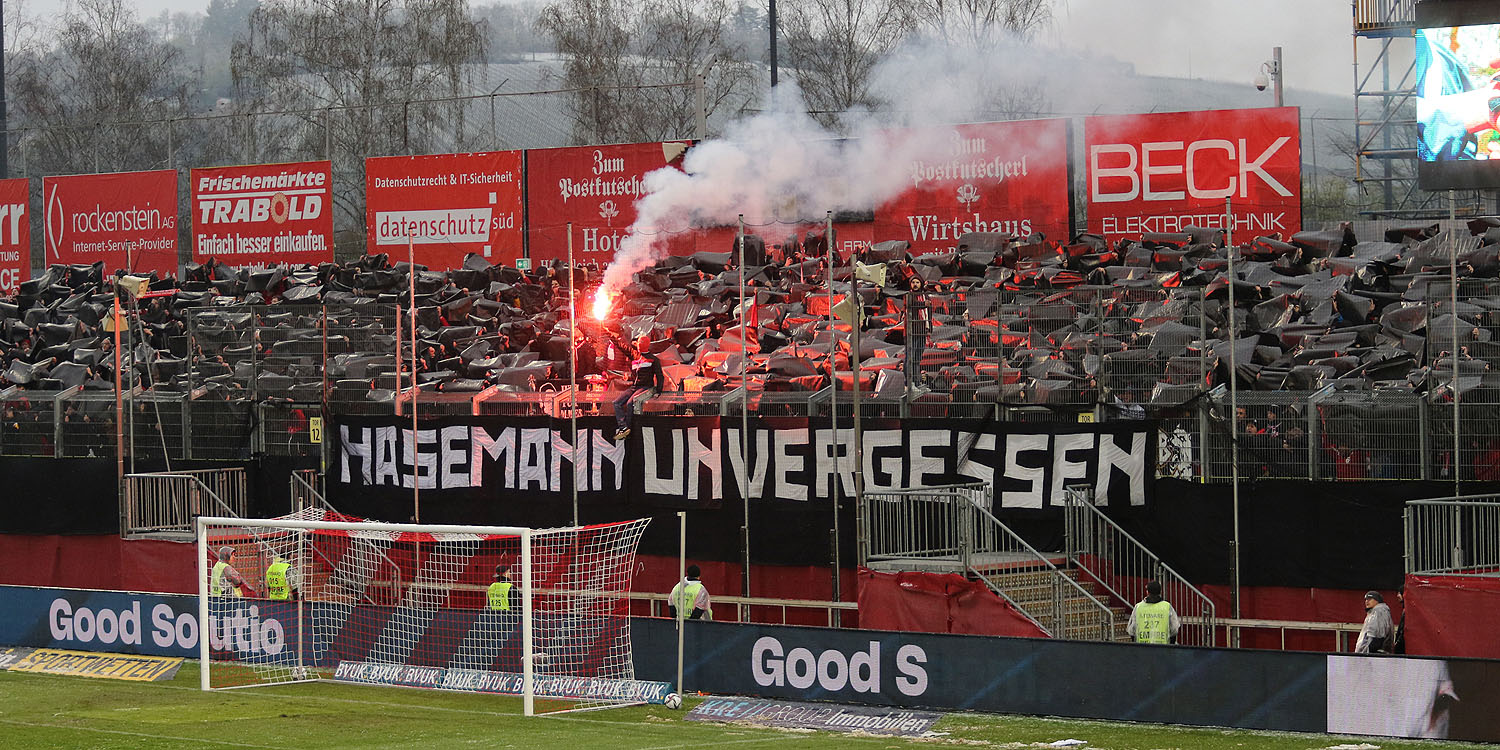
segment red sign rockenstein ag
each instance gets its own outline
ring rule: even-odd
[[[43,177],[46,263],[89,264],[102,261],[107,270],[126,268],[133,272],[175,275],[178,267],[177,174],[175,170],[149,171]]]

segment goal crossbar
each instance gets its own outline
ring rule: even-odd
[[[242,526],[248,524],[258,527],[315,530],[376,531],[425,534],[468,534],[506,536],[515,536],[542,531],[525,527],[404,524],[377,522],[359,522],[317,521],[285,518],[265,519],[248,519],[231,517],[201,516],[197,520],[200,527],[219,526]]]

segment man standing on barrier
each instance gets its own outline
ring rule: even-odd
[[[630,402],[640,393],[648,391],[655,395],[660,393],[664,385],[663,371],[659,360],[650,350],[650,337],[642,335],[636,341],[632,351],[630,382],[627,387],[613,403],[618,429],[615,437],[617,441],[626,439],[632,431],[632,416],[630,412]]]
[[[1388,647],[1393,630],[1393,624],[1390,608],[1384,603],[1381,593],[1372,590],[1366,593],[1364,600],[1366,615],[1355,648],[1355,653],[1384,653],[1388,651]]]
[[[1176,642],[1176,637],[1180,628],[1180,619],[1171,604],[1162,598],[1162,587],[1159,581],[1152,580],[1147,583],[1147,597],[1135,605],[1127,625],[1126,632],[1137,643],[1166,644]]]

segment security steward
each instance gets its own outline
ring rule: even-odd
[[[293,592],[289,578],[290,564],[278,555],[267,569],[265,577],[268,599],[275,601],[286,601],[291,599]]]
[[[1127,626],[1127,634],[1131,636],[1136,643],[1162,644],[1175,643],[1177,634],[1180,628],[1180,619],[1171,604],[1162,598],[1162,587],[1159,581],[1154,580],[1147,582],[1147,597],[1135,605]]]
[[[210,595],[228,597],[242,597],[240,588],[244,583],[243,579],[232,563],[235,550],[232,546],[225,545],[219,548],[217,560],[212,569],[209,583]]]
[[[489,610],[510,613],[519,611],[519,592],[511,578],[509,565],[498,565],[495,570],[494,577],[494,582],[490,584],[487,590],[487,606]]]

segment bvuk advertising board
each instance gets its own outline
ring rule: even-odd
[[[163,275],[176,275],[178,242],[177,175],[175,170],[152,171],[43,177],[46,264],[90,264],[102,261],[106,271],[124,268],[140,273],[155,271]]]
[[[369,254],[388,253],[397,260],[407,258],[408,237],[417,263],[436,269],[461,268],[466,254],[476,253],[491,263],[511,265],[523,254],[522,151],[515,151],[366,158],[366,200],[368,247]]]
[[[213,258],[233,266],[281,264],[314,264],[333,261],[332,184],[331,161],[314,161],[308,162],[193,169],[190,174],[193,223],[193,261],[201,263]]]
[[[1138,239],[1145,233],[1177,233],[1188,227],[1225,228],[1227,215],[1233,214],[1236,242],[1262,235],[1289,235],[1301,230],[1301,157],[1298,108],[1287,107],[1088,117],[1084,119],[1089,231],[1111,240]]]

